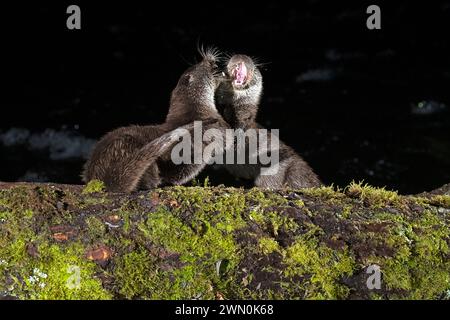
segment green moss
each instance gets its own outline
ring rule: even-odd
[[[209,177],[206,177],[204,180],[203,187],[206,188],[211,186],[210,184]]]
[[[253,188],[248,190],[246,194],[246,199],[248,203],[253,205],[257,209],[264,209],[270,207],[288,205],[288,200],[280,194],[274,192],[270,192],[257,188]]]
[[[298,207],[301,208],[301,207],[305,207],[305,204],[303,200],[298,199],[296,200],[291,201]]]
[[[263,229],[269,231],[275,235],[278,235],[279,231],[282,230],[286,232],[294,232],[298,229],[298,224],[294,220],[294,219],[286,216],[275,211],[262,212],[257,210],[252,210],[249,215],[249,218],[256,223]]]
[[[390,215],[391,222],[397,222],[380,235],[385,246],[394,250],[394,257],[373,256],[368,259],[367,264],[376,264],[380,266],[383,277],[383,282],[387,290],[407,290],[409,299],[433,299],[437,298],[450,287],[450,263],[447,257],[449,252],[448,241],[450,237],[450,231],[446,224],[430,211],[426,210],[417,218],[406,220],[400,216]],[[389,214],[376,216],[385,220],[389,218]]]
[[[32,219],[33,217],[33,211],[28,209],[29,210],[25,210],[23,215],[24,217],[24,218],[28,219]]]
[[[275,241],[275,239],[267,237],[264,237],[259,239],[259,243],[258,244],[259,248],[265,255],[270,254],[274,252],[280,251],[280,247],[277,241]]]
[[[376,292],[372,292],[369,294],[369,298],[372,300],[383,300],[383,296],[380,294],[374,293]]]
[[[260,226],[264,224],[266,219],[265,218],[264,213],[259,210],[251,210],[249,214],[249,219],[253,221],[259,225],[261,225]]]
[[[200,225],[198,221],[191,225],[184,224],[179,218],[173,216],[162,207],[156,212],[149,214],[145,222],[139,224],[138,229],[144,235],[144,239],[162,248],[176,257],[178,267],[170,271],[162,271],[153,257],[143,250],[136,253],[130,253],[120,260],[116,269],[115,273],[123,287],[123,293],[126,297],[143,296],[150,299],[183,298],[192,298],[199,294],[204,297],[210,294],[211,280],[218,285],[229,280],[226,276],[228,271],[236,268],[240,259],[231,231],[205,221]],[[218,262],[226,266],[223,271],[218,275],[216,268]],[[136,272],[129,275],[129,268],[136,268]],[[148,276],[142,277],[143,272]]]
[[[388,205],[400,205],[400,198],[397,192],[393,191],[385,190],[385,188],[378,188],[367,185],[369,184],[358,183],[352,182],[345,190],[349,196],[356,197],[360,199],[368,204],[374,208],[381,208]]]
[[[351,205],[344,205],[343,210],[342,208],[341,216],[343,219],[347,219],[350,218],[352,212],[353,206]]]
[[[20,186],[13,188],[4,190],[0,190],[0,206],[1,206],[12,211],[23,212],[28,209],[30,209],[29,205],[31,205],[32,195],[29,189],[24,187]]]
[[[218,187],[173,187],[144,192],[125,198],[111,197],[106,193],[70,195],[62,189],[46,186],[0,190],[0,292],[26,299],[88,299],[101,298],[164,299],[212,299],[222,296],[227,299],[294,299],[298,298],[317,299],[347,298],[352,289],[352,297],[424,299],[443,298],[450,288],[449,240],[450,236],[446,212],[437,208],[447,206],[448,196],[432,196],[425,198],[399,196],[394,192],[354,183],[346,189],[347,195],[332,187],[296,190],[299,199],[291,200],[290,192],[253,189],[249,190]],[[366,292],[357,283],[360,272],[370,264],[379,264],[383,275],[381,291]],[[105,244],[112,252],[109,263],[87,261],[86,252],[94,244]],[[68,240],[55,239],[51,228],[58,225],[74,229]],[[74,271],[73,267],[79,267],[81,278],[80,286],[66,286]],[[110,211],[119,216],[123,227],[106,227]],[[302,216],[306,213],[311,219]]]
[[[26,256],[26,248],[27,242],[25,239],[21,238],[16,239],[16,241],[12,241],[10,242],[8,238],[3,235],[0,239],[0,246],[1,244],[0,253],[0,257],[5,263],[2,265],[6,268],[5,266],[9,266],[12,267],[20,264],[25,260]]]
[[[412,223],[412,228],[414,232],[411,237],[414,244],[412,252],[412,258],[408,263],[411,269],[411,273],[413,277],[413,284],[411,296],[413,298],[432,299],[450,287],[450,261],[448,260],[450,231],[447,225],[445,224],[429,211],[425,211],[420,218]],[[425,290],[418,288],[427,288]]]
[[[3,223],[7,222],[8,219],[10,219],[11,213],[12,212],[4,211],[0,211],[0,223]]]
[[[209,182],[209,177],[206,177],[202,183],[199,179],[195,178],[190,182],[190,186],[195,187],[204,186],[202,187],[208,188],[206,187],[211,187],[210,180]]]
[[[315,239],[308,239],[306,236],[299,239],[285,251],[285,261],[287,267],[284,273],[286,277],[292,277],[299,276],[305,279],[299,284],[305,291],[305,298],[314,299],[341,299],[347,297],[349,290],[346,286],[340,283],[343,277],[352,275],[355,265],[354,259],[347,250],[340,251],[334,250],[318,243]]]
[[[32,189],[20,187],[0,191],[2,207],[8,209],[0,214],[3,224],[0,222],[0,281],[0,290],[22,299],[106,299],[112,296],[102,288],[101,283],[95,276],[96,268],[95,264],[85,259],[82,244],[72,243],[63,247],[49,242],[48,226],[44,222],[54,225],[60,222],[71,220],[71,216],[63,212],[59,212],[55,205],[63,195],[51,187],[36,187]],[[73,268],[78,268],[80,277],[79,285],[75,287],[67,286],[71,279]],[[36,232],[36,220],[41,228]],[[32,246],[34,252],[32,257],[29,252]]]
[[[146,251],[141,248],[133,252],[131,252],[117,259],[114,274],[116,280],[119,285],[119,292],[125,297],[129,299],[141,296],[149,296],[157,288],[154,288],[154,279],[157,275],[155,269],[156,259],[150,256]]]
[[[3,219],[4,220],[3,222],[14,220],[20,220],[17,222],[23,222],[22,219],[24,219],[29,220],[33,218],[33,210],[27,209],[26,210],[22,210],[15,214],[14,211],[6,211],[0,212],[0,221],[1,223]]]
[[[278,234],[280,230],[284,229],[285,232],[294,232],[298,229],[298,225],[294,220],[294,219],[286,216],[274,211],[275,212],[269,212],[266,214],[266,218],[271,225],[272,229],[274,235],[278,235]]]
[[[141,296],[152,299],[208,297],[213,298],[212,286],[224,287],[233,278],[229,271],[236,268],[241,258],[234,239],[234,232],[246,225],[241,215],[245,207],[245,198],[242,192],[233,193],[229,192],[213,193],[212,189],[197,187],[175,187],[167,191],[161,191],[160,198],[162,202],[171,207],[172,211],[168,211],[167,207],[159,206],[155,212],[147,214],[144,221],[138,223],[138,230],[142,235],[142,241],[151,243],[161,248],[175,257],[178,262],[173,262],[178,266],[173,268],[167,266],[163,268],[146,252],[141,250],[138,255],[130,254],[123,258],[116,269],[115,274],[127,274],[127,269],[137,263],[135,260],[143,260],[138,268],[144,270],[150,275],[146,279],[122,277],[121,281],[126,289],[122,292],[126,297]],[[195,213],[186,216],[186,210]]]
[[[192,187],[174,187],[168,192],[163,192],[161,196],[162,198],[175,200],[176,205],[173,209],[177,216],[188,210],[196,213],[190,217],[190,222],[193,227],[202,226],[205,221],[215,226],[217,229],[229,232],[244,227],[245,223],[241,216],[246,207],[246,199],[242,190],[236,189],[231,192],[227,189],[223,189],[221,193],[214,193],[212,188]]]
[[[170,251],[180,254],[181,261],[186,262],[194,262],[198,259],[202,259],[204,263],[212,265],[219,260],[226,259],[235,264],[237,263],[237,257],[235,254],[236,249],[231,231],[225,230],[222,227],[218,228],[207,221],[200,225],[198,220],[195,224],[190,226],[182,223],[178,218],[172,216],[162,209],[157,212],[150,214],[145,225],[141,224],[139,228],[146,236],[150,240],[164,247]]]
[[[432,205],[434,205],[446,208],[450,208],[450,195],[436,195],[426,200],[426,202]]]
[[[0,223],[2,223],[6,222],[7,216],[8,218],[8,212],[5,211],[5,212],[0,211]]]
[[[99,180],[95,179],[87,183],[82,192],[84,194],[99,193],[104,192],[106,188],[103,182]]]
[[[343,197],[345,196],[339,191],[342,191],[338,188],[336,188],[333,185],[329,186],[322,186],[315,188],[309,188],[301,189],[300,192],[306,195],[308,195],[314,197],[318,197],[324,199],[344,198]]]
[[[131,227],[130,220],[130,212],[126,211],[120,211],[119,214],[123,220],[123,229],[125,233],[128,233],[130,230],[130,225]]]
[[[18,239],[7,247],[2,249],[0,255],[6,259],[8,266],[8,274],[3,273],[3,276],[13,280],[14,284],[7,288],[3,288],[9,291],[11,295],[15,296],[21,299],[106,299],[111,298],[110,294],[102,288],[101,282],[95,276],[95,264],[88,261],[84,258],[83,246],[79,244],[73,243],[65,248],[61,248],[57,245],[45,243],[41,243],[38,248],[39,256],[35,259],[30,259],[27,255],[26,250],[28,242],[22,239]]]
[[[36,286],[37,283],[30,284],[28,280],[28,286],[33,288],[30,292],[32,298],[43,299],[107,299],[111,298],[110,294],[103,288],[101,282],[95,275],[96,266],[93,262],[85,261],[83,247],[84,246],[74,243],[63,249],[56,245],[40,246],[41,260],[37,265],[39,269],[43,270],[47,274],[47,278],[42,281]],[[45,283],[44,287],[39,286],[41,283]]]
[[[104,235],[106,231],[106,227],[103,221],[98,218],[94,216],[90,216],[85,219],[86,226],[87,224],[89,234],[92,239],[101,239]]]
[[[192,206],[196,209],[201,209],[204,211],[208,211],[212,205],[211,198],[213,194],[212,189],[208,188],[196,187],[188,187],[176,186],[168,190],[163,190],[160,196],[165,199],[175,200],[177,207],[188,208]],[[171,202],[168,204],[172,206]]]
[[[86,196],[80,204],[80,208],[85,209],[89,207],[89,206],[104,205],[109,203],[110,201],[108,198],[104,197],[92,197],[88,196],[87,198]]]

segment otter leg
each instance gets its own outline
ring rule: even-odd
[[[120,189],[120,173],[134,153],[142,147],[142,143],[136,139],[132,135],[119,133],[108,137],[98,143],[91,157],[86,164],[84,175],[84,181],[87,182],[93,179],[98,179],[104,182],[108,190],[115,189],[113,190]]]
[[[286,170],[285,178],[286,177],[285,185],[291,188],[306,188],[317,187],[323,185],[318,177],[311,168],[304,160],[299,157],[295,156],[291,160]]]
[[[268,189],[280,189],[284,187],[286,172],[286,163],[284,162],[280,162],[279,165],[278,170],[276,173],[269,175],[262,175],[261,172],[255,180],[255,186]]]
[[[144,190],[153,189],[157,187],[161,184],[160,171],[157,165],[153,164],[147,169],[143,175],[139,184],[139,189]]]
[[[226,139],[226,133],[225,129],[229,127],[227,123],[222,120],[216,119],[214,121],[208,120],[203,121],[203,125],[202,129],[203,134],[210,129],[217,129],[219,130],[209,131],[211,135],[210,137],[213,142],[206,142],[202,140],[202,163],[194,163],[194,160],[187,164],[184,163],[176,165],[171,159],[171,151],[167,152],[158,163],[163,181],[164,184],[169,185],[179,185],[184,184],[195,178],[206,165],[212,156],[204,154],[205,147],[215,143],[217,143],[218,148],[223,152]],[[193,145],[191,145],[191,154],[193,155],[195,150]],[[194,128],[189,130],[192,138]]]

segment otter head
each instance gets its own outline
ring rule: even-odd
[[[202,57],[202,61],[188,68],[179,79],[177,86],[173,92],[172,97],[178,97],[191,103],[210,104],[210,103],[214,104],[213,98],[215,90],[216,90],[220,82],[218,78],[219,69],[218,71],[219,52],[214,49],[208,49],[204,50],[200,49],[200,53]]]
[[[232,56],[228,62],[226,67],[227,75],[232,85],[235,90],[245,90],[256,83],[260,77],[257,67],[250,56],[238,54]]]
[[[193,119],[206,118],[211,117],[211,113],[217,113],[214,98],[215,91],[220,83],[218,76],[219,71],[217,64],[219,60],[218,50],[210,49],[199,50],[203,59],[198,63],[190,67],[181,75],[175,88],[172,92],[168,116],[166,117],[166,121],[176,125],[189,122]]]
[[[225,76],[226,79],[218,90],[217,99],[219,105],[227,105],[231,104],[235,107],[242,105],[253,105],[257,107],[259,103],[263,88],[263,79],[257,65],[252,58],[246,55],[236,54],[231,57],[228,62],[226,67]]]

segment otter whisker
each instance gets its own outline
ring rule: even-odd
[[[204,48],[202,44],[198,49],[199,54],[200,54],[203,59],[212,61],[217,62],[219,62],[221,59],[221,52],[217,47],[211,46]]]
[[[263,67],[272,63],[273,62],[263,62],[262,59],[263,58],[252,56],[251,57],[254,63],[255,67]]]

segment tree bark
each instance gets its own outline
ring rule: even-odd
[[[37,299],[412,299],[450,299],[450,242],[449,219],[450,206],[449,185],[428,193],[404,196],[393,192],[353,183],[342,191],[327,187],[309,189],[274,191],[217,187],[173,187],[129,194],[113,194],[104,192],[101,182],[94,181],[85,186],[21,183],[0,183],[0,298]]]

